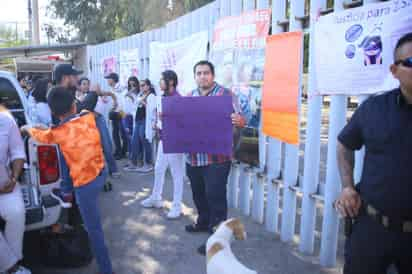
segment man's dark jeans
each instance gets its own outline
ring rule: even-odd
[[[128,149],[127,144],[128,146],[128,143],[127,134],[125,129],[123,126],[122,119],[120,115],[120,113],[114,113],[111,115],[112,125],[112,131],[113,139],[115,146],[115,155],[120,156],[125,156]]]
[[[383,225],[377,222],[368,216],[364,215],[358,217],[353,227],[352,234],[347,238],[345,248],[345,257],[344,274],[386,274],[388,267],[393,263],[396,267],[399,274],[403,274],[412,273],[412,233],[404,232],[396,232],[387,230]]]
[[[208,227],[211,232],[215,226],[227,219],[227,198],[226,198],[228,178],[231,166],[230,162],[220,164],[213,164],[206,166],[198,167],[194,167],[188,164],[187,165],[187,174],[190,180],[194,202],[198,212],[197,224],[204,227]]]

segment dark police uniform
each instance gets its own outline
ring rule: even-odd
[[[366,151],[361,181],[357,186],[362,200],[362,207],[359,215],[355,220],[352,233],[347,239],[345,249],[345,262],[344,273],[375,274],[385,273],[390,264],[396,264],[399,274],[412,273],[412,106],[407,103],[399,88],[380,95],[371,97],[360,106],[338,137],[339,141],[347,148],[353,150],[359,150],[364,144]]]

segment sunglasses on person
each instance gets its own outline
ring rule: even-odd
[[[403,60],[397,60],[395,63],[395,65],[399,65],[400,64],[406,67],[411,68],[412,68],[412,57],[408,57],[410,58],[407,58]]]

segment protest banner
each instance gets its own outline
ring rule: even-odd
[[[240,111],[247,120],[247,128],[239,130],[235,143],[235,157],[239,160],[253,165],[257,165],[259,161],[259,151],[258,144],[261,115],[261,109],[263,74],[265,59],[265,48],[266,38],[269,32],[271,9],[262,9],[243,13],[239,16],[231,16],[220,19],[215,26],[212,45],[212,54],[211,58],[216,68],[216,81],[226,87],[231,89],[239,102]]]
[[[412,31],[412,1],[407,1],[391,1],[366,5],[361,7],[343,11],[320,17],[314,28],[314,46],[315,68],[313,72],[316,76],[316,86],[311,95],[330,94],[345,94],[349,95],[370,94],[394,88],[400,84],[394,79],[390,72],[389,68],[393,61],[393,51],[397,41],[403,35]]]
[[[117,64],[117,59],[115,56],[111,56],[109,57],[103,58],[102,63],[103,75],[106,76],[111,73],[116,72],[117,72],[116,66]]]
[[[139,75],[139,50],[140,49],[136,48],[135,49],[131,49],[123,50],[120,51],[119,66],[119,72],[120,82],[122,86],[127,87],[127,81],[130,76],[133,76],[138,77]]]
[[[299,32],[289,32],[270,36],[267,40],[266,53],[265,73],[263,91],[263,132],[272,137],[290,144],[299,144],[299,100],[300,78],[302,59],[303,33]]]
[[[180,94],[185,95],[189,94],[191,90],[196,89],[196,84],[194,80],[193,67],[198,61],[206,59],[207,55],[208,36],[207,32],[199,32],[183,39],[168,43],[158,42],[150,42],[150,78],[156,85],[159,81],[161,72],[170,69],[175,71],[178,76],[178,89]]]
[[[231,114],[233,109],[231,96],[202,96],[198,97],[164,97],[162,100],[162,137],[164,153],[207,153],[225,155],[232,155],[233,137]]]

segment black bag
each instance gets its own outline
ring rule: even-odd
[[[70,230],[67,230],[63,233],[57,233],[47,232],[37,233],[25,238],[24,255],[26,264],[31,265],[39,265],[48,267],[65,268],[76,268],[86,266],[90,264],[93,258],[92,252],[89,243],[88,235],[84,228],[80,226]]]
[[[242,129],[236,128],[234,131],[234,155],[235,159],[244,163],[254,166],[259,166],[259,133],[257,129],[249,127],[241,128]]]

